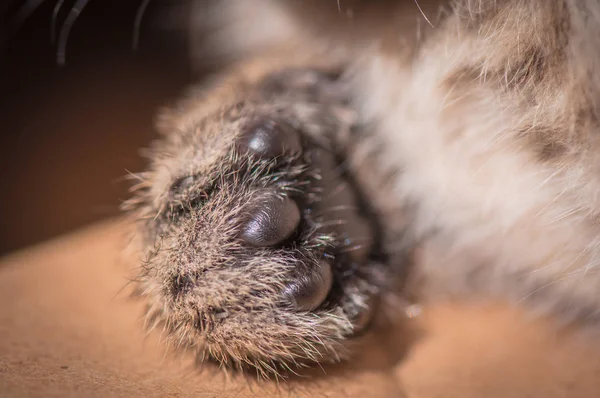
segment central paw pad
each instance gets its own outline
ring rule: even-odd
[[[286,288],[284,293],[290,301],[293,309],[297,311],[312,311],[318,308],[325,300],[331,289],[333,281],[333,276],[331,266],[327,261],[321,261],[316,269],[308,275],[300,278],[294,283],[290,285]]]
[[[249,216],[241,232],[241,239],[246,243],[255,247],[267,247],[274,246],[288,239],[296,230],[300,222],[301,215],[298,206],[291,198],[278,196],[275,191],[266,192],[261,195],[260,202],[248,210]]]
[[[278,250],[310,245],[311,241],[320,240],[320,245],[314,245],[315,259],[297,259],[298,269],[283,290],[284,302],[294,311],[307,312],[334,305],[339,296],[344,294],[343,278],[367,263],[374,247],[374,235],[372,222],[362,211],[362,207],[352,182],[344,169],[343,160],[332,150],[294,129],[286,122],[268,118],[254,118],[244,126],[234,146],[239,156],[252,162],[269,161],[273,166],[261,170],[262,176],[276,175],[274,186],[255,190],[251,202],[246,205],[246,217],[240,228],[239,236],[243,244],[256,248]],[[369,324],[364,319],[370,312],[362,310],[359,322],[352,322],[355,333]],[[285,176],[285,168],[298,168],[304,170],[300,175]],[[291,190],[281,190],[278,186],[288,187],[298,183],[300,179],[302,184]],[[257,173],[254,169],[248,173]]]

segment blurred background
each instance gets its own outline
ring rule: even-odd
[[[25,2],[16,0],[3,0],[0,5],[2,34],[0,45],[0,168],[2,175],[0,182],[0,255],[49,238],[92,222],[118,214],[120,203],[126,198],[129,184],[123,177],[129,171],[140,171],[145,164],[138,151],[154,137],[153,118],[160,107],[170,104],[192,80],[197,80],[201,76],[193,76],[187,54],[187,39],[185,29],[172,29],[186,16],[185,1],[150,0],[141,24],[139,47],[134,51],[132,44],[135,16],[143,0],[90,0],[72,27],[67,47],[66,64],[61,67],[56,63],[56,46],[52,45],[50,29],[55,0],[44,0],[19,27],[14,26],[16,15]],[[66,0],[58,16],[58,29],[75,2]]]

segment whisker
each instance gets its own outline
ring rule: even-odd
[[[65,65],[66,55],[66,48],[70,31],[74,23],[90,0],[76,0],[78,1],[74,4],[66,18],[61,28],[58,41],[57,56],[57,64],[61,66]]]
[[[422,15],[428,24],[433,28],[435,28],[433,24],[430,21],[422,9],[420,5],[417,0],[414,0],[415,3],[419,11]]]
[[[63,4],[64,4],[64,0],[58,0],[53,9],[51,23],[51,44],[54,45],[56,44],[56,27],[58,19],[58,14],[59,14]]]
[[[146,10],[151,0],[143,0],[138,9],[136,13],[134,24],[134,28],[132,42],[132,46],[133,50],[137,50],[139,45],[140,31],[141,23]]]

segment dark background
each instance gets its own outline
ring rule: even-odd
[[[2,33],[0,52],[0,168],[0,254],[43,240],[97,220],[118,214],[121,201],[127,197],[129,184],[123,177],[129,171],[140,171],[145,163],[138,151],[154,137],[153,118],[159,108],[172,102],[193,78],[187,55],[187,43],[183,17],[182,29],[166,29],[160,24],[176,2],[151,0],[141,26],[140,45],[136,52],[131,46],[135,14],[142,0],[91,0],[73,26],[68,43],[65,67],[56,65],[56,47],[50,43],[50,27],[55,0],[47,0],[18,28],[10,29],[16,11],[23,1],[8,2],[0,6]],[[63,21],[74,1],[65,1],[59,20]],[[184,3],[175,5],[185,11]]]

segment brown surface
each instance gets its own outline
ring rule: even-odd
[[[145,337],[141,327],[141,303],[129,300],[123,287],[131,270],[122,254],[126,241],[123,224],[108,222],[4,258],[0,262],[0,388],[1,396],[201,396],[264,396],[268,392],[278,391],[284,396],[401,396],[402,389],[408,397],[595,397],[600,395],[600,351],[590,342],[563,332],[561,336],[552,333],[540,323],[526,323],[518,313],[500,307],[470,308],[456,306],[426,309],[424,316],[414,320],[425,332],[408,356],[394,367],[396,349],[404,339],[400,332],[393,342],[370,336],[369,349],[361,353],[351,366],[327,370],[328,375],[285,383],[275,384],[249,382],[238,377],[230,379],[210,368],[203,371],[192,370],[186,359],[165,355],[157,332]]]

